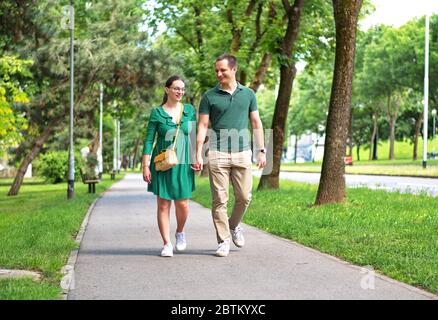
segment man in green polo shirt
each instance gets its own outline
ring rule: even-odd
[[[219,84],[205,93],[202,98],[199,109],[199,123],[198,127],[195,168],[202,171],[203,161],[202,152],[210,121],[212,129],[209,134],[209,151],[208,155],[210,184],[212,195],[212,214],[218,242],[217,256],[223,257],[229,254],[231,238],[237,247],[244,247],[243,229],[239,225],[251,200],[252,182],[251,162],[252,152],[249,145],[249,139],[248,120],[250,120],[255,139],[255,152],[257,152],[257,163],[260,170],[266,165],[266,151],[264,144],[262,123],[259,116],[256,99],[254,92],[236,81],[237,61],[233,55],[223,54],[216,59],[215,68],[216,74]],[[230,181],[233,187],[235,198],[235,202],[231,217],[227,216],[228,189]]]

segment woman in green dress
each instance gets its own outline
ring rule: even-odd
[[[184,228],[189,212],[189,201],[195,188],[194,177],[194,171],[191,165],[196,141],[196,112],[193,106],[189,104],[184,104],[180,102],[185,92],[185,86],[183,80],[177,76],[172,76],[166,81],[164,98],[162,104],[151,111],[143,151],[143,180],[148,183],[148,191],[153,192],[157,197],[157,217],[159,229],[163,240],[163,248],[160,256],[169,257],[173,256],[173,246],[170,239],[170,211],[172,199],[174,202],[177,222],[176,235],[176,251],[184,251],[187,245]],[[157,171],[153,160],[161,151],[172,147],[179,122],[180,126],[175,142],[178,165],[165,171]],[[154,146],[155,136],[156,142]]]

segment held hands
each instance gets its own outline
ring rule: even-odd
[[[203,168],[203,162],[202,155],[197,155],[196,160],[196,162],[195,163],[191,165],[191,168],[196,171],[201,171]]]
[[[143,179],[145,182],[149,184],[151,181],[151,175],[150,168],[148,166],[144,166],[143,169]]]
[[[266,165],[266,153],[259,152],[257,158],[257,163],[258,169],[263,169]],[[202,156],[197,156],[196,163],[192,164],[191,167],[193,170],[197,171],[201,171],[203,168],[203,160]]]

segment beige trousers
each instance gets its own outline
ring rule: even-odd
[[[217,241],[221,242],[231,237],[229,228],[234,229],[241,221],[245,212],[249,205],[251,200],[252,182],[251,158],[252,154],[251,150],[241,152],[231,153],[216,151],[209,151],[209,174],[212,197],[212,215],[217,237]],[[230,181],[233,187],[235,199],[235,203],[230,217],[228,218],[227,210],[229,185]]]

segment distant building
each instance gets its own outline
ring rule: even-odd
[[[1,158],[0,159],[0,178],[14,178],[17,172],[17,169],[8,165],[8,159],[5,157]],[[32,177],[32,164],[29,164],[27,171],[26,170],[25,178],[29,178]]]
[[[296,148],[295,147],[296,140],[296,136],[294,135],[289,136],[288,142],[288,146],[283,155],[283,162],[291,162],[295,161],[295,150],[296,150],[297,155],[296,159],[297,163],[300,163],[316,161],[322,161],[324,152],[324,147],[325,135],[321,136],[314,133],[310,133],[299,136]]]

